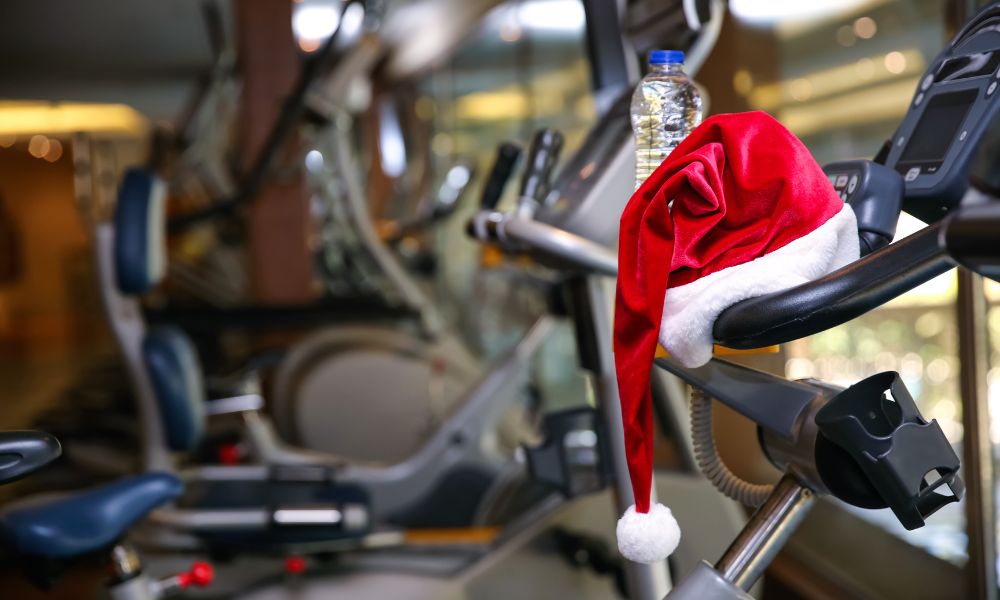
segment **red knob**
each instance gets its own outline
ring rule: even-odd
[[[221,444],[218,449],[218,458],[220,463],[224,465],[235,465],[241,462],[243,454],[238,444]]]
[[[289,556],[285,558],[285,572],[291,575],[296,575],[305,572],[307,564],[304,558],[299,556]]]
[[[199,561],[193,563],[189,571],[178,575],[178,582],[181,588],[186,588],[192,585],[199,587],[206,587],[214,580],[214,570],[211,564]]]

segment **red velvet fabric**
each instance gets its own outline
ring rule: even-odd
[[[614,330],[614,349],[629,469],[637,512],[648,512],[652,474],[653,426],[649,373],[655,353],[667,289],[680,286],[726,268],[748,262],[779,248],[819,227],[843,207],[843,203],[805,146],[776,120],[762,111],[719,115],[708,118],[681,143],[631,197],[620,221],[619,258]]]

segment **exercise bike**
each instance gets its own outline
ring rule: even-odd
[[[957,455],[935,421],[926,422],[897,373],[879,373],[845,389],[813,380],[792,382],[717,359],[698,369],[685,368],[668,358],[659,358],[656,365],[682,378],[693,387],[692,427],[698,464],[723,492],[757,509],[745,528],[714,566],[702,563],[670,593],[669,598],[748,598],[747,589],[759,578],[818,496],[830,495],[859,508],[889,508],[906,529],[922,527],[929,515],[964,495]],[[791,341],[849,321],[957,265],[995,278],[1000,272],[991,237],[1000,214],[1000,122],[997,118],[1000,38],[993,25],[1000,16],[1000,5],[993,4],[971,19],[932,63],[915,92],[908,113],[875,160],[834,163],[824,167],[836,192],[856,211],[863,258],[835,272],[792,289],[740,302],[722,313],[714,325],[714,341],[731,348],[750,349]],[[572,261],[609,274],[616,271],[613,254],[586,238],[518,214],[480,214],[470,226],[477,236],[499,243],[513,251],[527,251],[561,262]],[[752,485],[733,476],[721,462],[711,440],[711,397],[757,423],[762,447],[771,462],[785,473],[776,486]],[[901,208],[929,223],[928,227],[890,245]]]
[[[186,571],[161,578],[151,578],[144,570],[139,554],[124,538],[129,529],[152,510],[176,497],[181,492],[181,482],[168,474],[148,473],[67,496],[31,498],[0,510],[0,536],[3,549],[14,553],[14,561],[30,582],[42,589],[52,588],[67,567],[97,556],[107,565],[109,576],[105,584],[106,595],[113,600],[157,600],[174,596],[192,587],[207,587],[213,579],[213,569],[209,563],[196,562]],[[37,431],[0,432],[0,456],[5,457],[0,469],[0,485],[10,483],[43,469],[61,456],[61,446],[53,436]]]

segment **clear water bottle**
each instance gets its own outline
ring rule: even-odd
[[[683,70],[684,52],[672,50],[653,50],[649,56],[649,72],[639,83],[633,95],[631,103],[631,121],[636,143],[636,177],[635,188],[637,189],[671,152],[702,120],[702,100],[698,89]]]

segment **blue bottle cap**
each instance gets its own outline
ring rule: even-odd
[[[649,64],[653,65],[668,64],[684,64],[684,52],[676,50],[654,50],[649,53]]]

